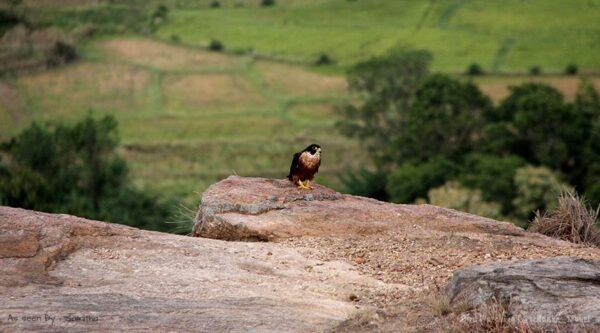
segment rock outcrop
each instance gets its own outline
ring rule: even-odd
[[[293,332],[322,331],[347,319],[359,310],[347,295],[359,287],[380,288],[385,285],[371,277],[359,275],[349,263],[317,261],[305,258],[292,249],[268,243],[233,243],[144,231],[120,225],[87,220],[73,216],[48,214],[0,206],[0,332],[20,331],[61,332],[69,330],[92,332],[123,331],[268,332]]]
[[[397,205],[341,194],[319,185],[313,191],[299,190],[285,180],[231,177],[210,187],[204,194],[194,230],[195,238],[140,230],[115,224],[93,221],[66,215],[48,214],[0,206],[0,332],[27,331],[60,332],[69,330],[90,332],[119,331],[279,332],[400,331],[415,329],[427,330],[436,320],[427,309],[423,295],[445,284],[455,271],[477,264],[566,256],[600,260],[600,250],[573,244],[526,232],[511,224],[428,205]]]
[[[318,184],[313,184],[314,190],[300,190],[288,180],[280,180],[232,176],[206,189],[202,196],[202,204],[198,212],[193,231],[194,236],[226,240],[274,240],[284,238],[304,236],[346,236],[371,234],[401,229],[409,223],[427,224],[429,229],[457,229],[517,236],[527,235],[523,230],[510,224],[429,205],[395,205],[367,198],[341,194]]]
[[[507,263],[495,263],[470,267],[456,271],[447,286],[447,293],[453,303],[466,302],[471,308],[494,302],[506,303],[513,318],[534,327],[550,330],[559,325],[564,331],[573,331],[583,326],[600,328],[600,260],[589,260],[573,257],[558,257],[535,260],[529,260]]]

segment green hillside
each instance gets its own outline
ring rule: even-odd
[[[292,153],[310,143],[317,142],[323,146],[325,159],[318,181],[333,186],[339,185],[339,173],[368,163],[367,155],[356,141],[341,136],[333,127],[338,118],[334,107],[348,98],[343,71],[356,62],[396,47],[426,48],[434,53],[433,71],[462,72],[470,63],[479,62],[485,69],[500,72],[527,72],[531,66],[541,66],[542,73],[561,72],[568,63],[578,64],[580,70],[595,72],[600,68],[600,0],[554,1],[547,0],[465,1],[335,0],[277,0],[275,6],[261,8],[259,0],[220,0],[221,8],[210,8],[211,0],[195,1],[175,0],[155,1],[25,0],[27,19],[41,26],[56,26],[81,37],[96,30],[96,36],[81,38],[86,42],[76,47],[80,58],[72,64],[38,73],[4,77],[0,81],[0,141],[14,135],[34,120],[75,122],[88,113],[115,115],[120,125],[122,152],[129,164],[136,183],[159,190],[165,197],[184,198],[191,204],[208,185],[231,174],[249,176],[282,177],[286,175]],[[507,95],[507,85],[535,80],[551,83],[572,99],[579,78],[556,75],[529,76],[488,75],[474,78],[485,93],[497,101]],[[154,26],[147,19],[162,3],[168,7],[166,18]],[[323,52],[334,60],[334,66],[311,66]],[[211,40],[220,40],[225,46],[225,52],[209,52],[206,48]],[[593,81],[600,89],[600,79],[596,76]]]
[[[156,33],[163,39],[176,38],[187,44],[205,46],[213,39],[221,40],[229,49],[254,52],[300,62],[313,62],[321,53],[326,53],[340,65],[346,66],[397,46],[429,49],[434,55],[433,69],[448,72],[462,72],[470,63],[479,63],[486,71],[503,72],[524,72],[536,65],[549,72],[560,72],[570,63],[574,63],[584,70],[597,70],[600,66],[600,23],[600,0],[576,0],[572,1],[552,0],[461,1],[343,0],[317,1],[277,1],[275,6],[265,8],[254,4],[224,4],[221,8],[195,7],[190,9],[183,6],[171,10],[167,21]]]
[[[339,182],[337,175],[340,171],[363,164],[366,159],[357,142],[344,138],[333,129],[337,117],[334,113],[334,106],[346,97],[346,84],[344,78],[313,73],[300,67],[175,46],[153,40],[133,38],[115,38],[89,43],[83,50],[85,59],[66,67],[3,81],[0,89],[0,140],[18,132],[32,121],[76,122],[91,111],[94,115],[113,114],[119,121],[124,153],[136,182],[160,191],[167,198],[186,198],[189,203],[197,203],[197,192],[202,192],[208,185],[232,174],[281,178],[286,176],[293,153],[311,143],[318,142],[324,147],[325,162],[319,176],[320,182],[334,185]]]

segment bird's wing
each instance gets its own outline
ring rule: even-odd
[[[291,165],[289,174],[287,178],[290,180],[292,180],[292,174],[298,169],[299,165],[299,158],[301,153],[295,153],[293,157]]]

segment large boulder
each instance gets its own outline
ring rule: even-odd
[[[321,185],[313,184],[314,190],[299,189],[288,180],[282,180],[232,176],[209,187],[202,195],[202,203],[198,211],[193,231],[193,236],[229,240],[260,240],[265,241],[298,236],[339,236],[362,235],[402,229],[408,223],[427,223],[428,227],[445,229],[454,228],[518,236],[526,235],[523,230],[509,223],[501,222],[430,205],[399,205],[386,203],[367,198],[341,194]]]
[[[341,194],[319,185],[312,191],[300,190],[285,180],[231,177],[210,187],[204,194],[195,229],[195,235],[228,240],[266,240],[272,242],[242,242],[188,237],[148,231],[66,215],[49,214],[0,206],[0,332],[31,331],[50,332],[79,331],[115,331],[300,332],[429,331],[422,326],[437,322],[428,311],[424,296],[445,283],[455,270],[477,264],[568,255],[599,260],[600,250],[528,233],[513,225],[431,205],[397,205]]]
[[[557,257],[505,263],[497,263],[474,266],[456,271],[447,286],[447,293],[453,303],[466,303],[471,307],[478,307],[495,302],[505,303],[514,319],[529,324],[530,326],[549,330],[559,326],[566,332],[586,327],[594,327],[600,330],[600,260],[590,260],[574,257]]]
[[[89,220],[67,215],[48,214],[0,206],[0,332],[26,331],[53,332],[76,331],[97,332],[146,330],[151,331],[244,332],[296,332],[319,331],[334,327],[365,307],[359,307],[347,297],[353,290],[367,287],[384,292],[390,287],[370,277],[358,274],[350,264],[341,262],[324,262],[303,257],[296,250],[269,243],[234,243],[145,231],[120,225]]]

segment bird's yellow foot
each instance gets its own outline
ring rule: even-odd
[[[298,180],[297,184],[299,189],[311,189],[310,187],[305,184],[300,180]]]
[[[306,180],[305,183],[305,187],[306,185],[307,189],[313,190],[313,187],[310,186],[309,181],[310,180]]]

